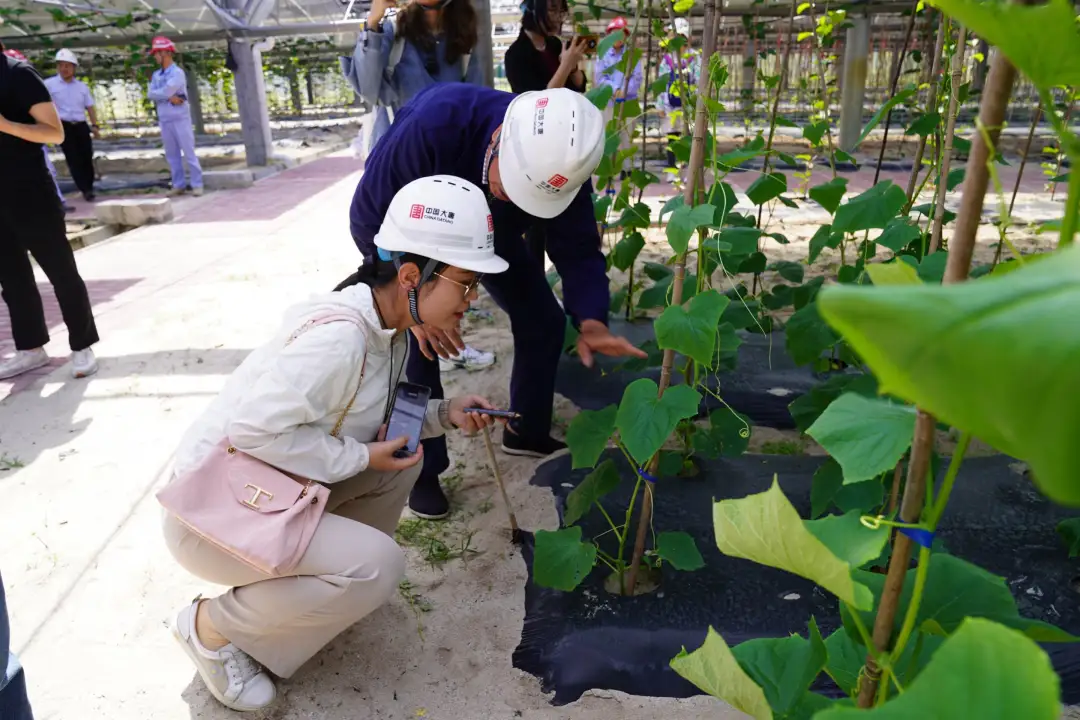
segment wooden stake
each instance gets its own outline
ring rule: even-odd
[[[941,57],[944,49],[945,29],[947,21],[944,15],[939,14],[937,33],[933,58],[930,68],[929,77],[930,84],[928,96],[924,108],[924,113],[931,113],[936,109],[938,102],[938,82],[941,69]],[[927,142],[927,136],[923,135],[919,140],[907,189],[908,201],[904,210],[905,214],[913,206],[915,199],[917,182]]]
[[[688,170],[688,180],[684,189],[684,201],[689,206],[693,206],[698,178],[704,165],[705,139],[708,117],[705,100],[710,90],[711,75],[709,71],[711,57],[715,51],[717,30],[716,25],[717,0],[706,0],[704,22],[705,31],[702,55],[702,67],[699,75],[692,144]],[[633,552],[626,585],[626,595],[633,596],[639,566],[644,553],[646,539],[652,518],[653,488],[645,487]],[[682,301],[686,262],[686,252],[678,254],[675,263],[671,306],[678,306]],[[669,349],[664,351],[659,387],[659,397],[669,387],[674,363],[674,351]],[[649,473],[655,475],[659,460],[659,452],[650,460]]]
[[[941,245],[947,187],[947,178],[950,170],[959,100],[959,88],[963,70],[967,44],[967,29],[961,25],[957,48],[951,62],[951,87],[944,146],[941,163],[940,180],[937,190],[937,197],[929,253],[935,252]]]
[[[506,490],[499,466],[496,459],[491,439],[489,427],[485,425],[483,429],[483,433],[485,445],[489,461],[503,499],[504,504],[508,514],[513,541],[517,542],[520,535],[519,527]]]
[[[905,33],[904,42],[897,56],[892,78],[889,95],[890,98],[896,95],[898,85],[906,52],[914,27],[918,7],[922,0],[915,0],[912,4],[909,18]],[[886,116],[883,136],[873,183],[877,185],[880,175],[881,166],[885,152],[892,113],[891,107]]]
[[[984,199],[989,181],[987,162],[992,156],[992,147],[988,145],[981,132],[973,140],[971,155],[965,180],[956,230],[951,241],[943,283],[948,284],[965,281],[968,276]],[[917,417],[906,484],[900,511],[900,521],[916,523],[924,507],[930,458],[933,450],[936,421],[932,415],[920,410]],[[909,565],[913,543],[907,535],[897,534],[873,630],[873,642],[877,653],[885,653],[889,648],[901,592]],[[990,72],[980,105],[979,121],[992,143],[996,144],[1017,71],[1003,54],[995,51]],[[878,692],[880,671],[872,656],[867,656],[865,676],[860,686],[858,707],[871,708]]]

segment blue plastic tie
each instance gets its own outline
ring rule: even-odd
[[[908,537],[917,544],[922,547],[928,549],[932,549],[933,542],[935,537],[935,533],[922,528],[900,527],[898,531]]]
[[[657,478],[648,473],[644,468],[637,468],[637,474],[648,483],[654,484],[657,482]]]
[[[616,103],[622,103],[626,102],[627,98],[623,97],[625,98],[615,98],[614,101]]]

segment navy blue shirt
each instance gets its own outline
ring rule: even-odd
[[[420,92],[396,114],[394,123],[369,156],[350,209],[350,226],[354,240],[368,262],[375,256],[375,236],[396,192],[413,180],[439,174],[457,176],[483,188],[482,179],[485,154],[495,130],[501,125],[505,112],[515,95],[483,87],[458,82],[432,86]],[[610,300],[608,280],[592,203],[592,180],[586,182],[568,208],[560,216],[547,221],[547,251],[562,279],[565,309],[577,321],[592,319],[607,323]],[[488,199],[495,219],[495,249],[508,242],[523,243],[522,233],[538,220],[509,203],[493,198]]]

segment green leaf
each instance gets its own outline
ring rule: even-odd
[[[618,472],[613,461],[608,459],[586,477],[567,497],[564,524],[569,527],[575,523],[588,512],[592,505],[617,488],[620,480]]]
[[[803,136],[815,147],[820,145],[823,137],[829,129],[829,124],[825,121],[821,121],[809,125],[803,128]]]
[[[872,375],[837,374],[827,379],[793,401],[789,405],[789,410],[799,430],[805,432],[817,419],[833,401],[846,392],[855,392],[870,398],[877,396],[877,384]]]
[[[731,300],[712,288],[697,295],[684,306],[669,306],[655,322],[654,327],[659,348],[672,349],[695,360],[702,365],[711,366],[716,348],[716,329],[722,314]]]
[[[761,156],[765,154],[764,148],[751,147],[744,147],[724,154],[718,157],[716,161],[717,166],[722,169],[732,169],[739,166],[752,159]]]
[[[972,141],[958,136],[954,136],[953,143],[953,150],[962,155],[969,154],[972,146]]]
[[[798,365],[805,365],[818,359],[824,351],[834,346],[839,337],[819,314],[816,303],[810,303],[797,310],[789,319],[785,327],[785,342],[788,353]]]
[[[602,38],[598,44],[595,57],[600,58],[605,57],[609,51],[613,48],[616,42],[624,41],[626,38],[625,34],[619,29],[609,33]]]
[[[922,230],[902,216],[889,221],[884,230],[874,241],[897,254],[915,240],[921,237]]]
[[[754,205],[761,205],[787,191],[787,178],[783,173],[776,172],[759,175],[746,191],[748,197]]]
[[[886,264],[872,263],[866,266],[865,270],[870,277],[874,285],[878,286],[891,285],[906,285],[922,283],[915,268],[905,262],[896,261]]]
[[[675,569],[682,571],[694,571],[702,568],[705,564],[693,538],[689,534],[679,531],[658,533],[656,541],[656,554]]]
[[[851,696],[857,687],[859,675],[865,663],[868,654],[866,648],[855,640],[845,628],[840,628],[824,640],[829,656],[825,671],[845,693]],[[914,680],[927,664],[945,639],[915,631],[895,667],[900,682],[905,687]]]
[[[635,228],[648,228],[651,223],[651,209],[647,204],[642,202],[634,205],[625,209],[622,215],[614,225],[630,229]]]
[[[833,231],[847,233],[876,228],[885,228],[890,220],[894,219],[907,201],[906,192],[891,181],[887,180],[881,182],[842,205],[836,211],[832,227]]]
[[[586,93],[586,97],[601,111],[605,111],[614,93],[614,89],[609,84],[604,84],[593,87]]]
[[[809,640],[797,635],[780,638],[762,638],[745,641],[736,646],[732,652],[739,664],[756,684],[761,687],[772,710],[778,717],[787,718],[805,696],[810,685],[825,667],[827,659],[827,650],[815,620],[811,618],[809,625]]]
[[[861,134],[855,145],[861,144],[892,108],[907,101],[917,92],[915,86],[909,86],[900,91],[881,106],[874,114]]]
[[[942,281],[948,257],[947,251],[939,250],[923,258],[917,269],[918,276],[926,283],[939,283]]]
[[[685,649],[669,663],[675,672],[705,692],[720,699],[757,720],[773,720],[773,715],[764,692],[742,668],[725,641],[711,626],[704,644],[692,653],[688,653]]]
[[[889,538],[889,527],[882,526],[876,530],[869,529],[861,523],[862,511],[854,510],[840,516],[831,515],[820,519],[805,521],[805,527],[838,557],[852,567],[859,568],[880,556]]]
[[[571,451],[573,469],[594,467],[606,447],[615,428],[615,420],[618,408],[615,404],[597,411],[582,410],[572,420],[567,431],[567,442]]]
[[[1080,518],[1069,518],[1058,524],[1056,529],[1058,534],[1067,548],[1070,558],[1080,555]]]
[[[950,192],[962,184],[965,176],[966,168],[954,168],[948,174],[946,180],[946,189]]]
[[[632,232],[622,238],[616,244],[612,254],[612,265],[622,271],[627,271],[632,265],[645,245],[644,237],[638,232]]]
[[[941,116],[936,112],[932,112],[919,115],[908,127],[905,131],[905,135],[916,135],[924,137],[934,132],[940,126],[941,120]]]
[[[882,706],[866,710],[837,705],[816,715],[814,720],[887,720],[975,718],[982,720],[1057,720],[1061,713],[1059,680],[1046,653],[1028,638],[987,620],[969,619],[936,651],[924,670],[904,692]]]
[[[782,127],[796,128],[798,127],[797,123],[787,117],[778,115],[775,119],[776,125]]]
[[[602,196],[596,196],[594,199],[594,217],[597,222],[604,222],[614,199],[612,196],[606,195]]]
[[[730,254],[735,256],[752,254],[758,250],[759,239],[763,234],[761,230],[754,228],[735,227],[735,228],[726,227],[721,230],[717,237],[720,242],[727,242],[730,246]]]
[[[666,232],[668,241],[671,247],[679,254],[685,253],[689,245],[690,238],[699,227],[713,224],[716,208],[708,203],[691,208],[685,205],[676,208],[669,219]]]
[[[926,584],[916,618],[916,627],[932,628],[935,632],[949,634],[957,630],[966,617],[977,617],[995,621],[1022,632],[1036,642],[1074,642],[1080,639],[1052,625],[1040,621],[1022,617],[1017,609],[1016,602],[1004,579],[962,559],[940,552],[931,554]],[[905,579],[894,626],[899,629],[911,599],[914,585],[914,573],[910,573]],[[870,588],[876,598],[880,596],[884,583],[884,575],[859,570],[854,573],[855,579]],[[864,613],[864,618],[874,619],[868,614]]]
[[[846,191],[848,182],[847,178],[842,178],[838,177],[825,183],[815,186],[809,190],[809,197],[813,200],[817,202],[831,214],[835,213]]]
[[[535,550],[533,568],[533,580],[537,585],[569,592],[574,590],[587,576],[595,563],[597,549],[594,544],[581,541],[582,530],[578,525],[556,531],[537,530],[535,534]]]
[[[1052,261],[1035,262],[1001,277],[989,276],[973,282],[951,285],[897,286],[880,288],[830,287],[822,293],[817,302],[829,323],[838,329],[879,378],[882,391],[916,404],[947,423],[971,433],[1001,451],[1030,463],[1037,486],[1058,503],[1080,506],[1080,484],[1075,480],[1078,452],[1075,440],[1080,424],[1080,377],[1066,370],[1080,354],[1080,336],[1062,331],[1060,318],[1080,314],[1080,245],[1054,253]],[[971,358],[996,358],[994,363],[972,363]]]
[[[737,273],[752,273],[756,274],[764,272],[767,266],[768,259],[762,252],[754,252],[751,256],[740,263],[737,269]]]
[[[838,232],[834,233],[832,230],[832,226],[827,224],[819,227],[810,241],[809,245],[808,264],[813,264],[820,255],[821,251],[826,248],[834,249],[838,248],[843,240],[843,234]]]
[[[725,407],[713,411],[709,417],[710,423],[708,429],[699,427],[694,436],[694,448],[696,452],[711,459],[722,457],[734,457],[742,454],[748,449],[752,424],[749,418]]]
[[[1045,4],[1024,6],[1000,2],[977,2],[973,0],[932,0],[932,4],[967,27],[972,32],[1000,50],[1025,75],[1037,86],[1048,90],[1055,85],[1080,85],[1080,37],[1076,25],[1076,11],[1070,0],[1051,0]],[[1052,53],[1045,53],[1046,48],[1054,48]]]
[[[894,468],[912,442],[916,413],[913,407],[898,405],[883,399],[871,399],[855,393],[845,393],[830,405],[807,431],[844,469],[844,483],[855,483],[870,479]]]
[[[623,443],[636,462],[644,465],[672,434],[679,420],[697,415],[701,397],[698,392],[686,385],[677,385],[667,389],[662,398],[657,398],[658,386],[651,379],[643,378],[631,383],[624,392],[617,416],[616,425]]]
[[[811,580],[852,606],[864,610],[872,609],[873,598],[869,589],[853,580],[851,566],[839,558],[807,528],[795,509],[785,496],[775,479],[768,491],[738,499],[714,502],[714,523],[718,547],[724,554],[784,570]]]
[[[786,280],[793,283],[801,283],[803,279],[804,275],[805,266],[800,263],[789,261],[778,261],[769,265],[767,269],[778,272],[781,277]]]

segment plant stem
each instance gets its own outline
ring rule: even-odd
[[[895,97],[903,64],[914,26],[918,8],[922,0],[915,0],[912,4],[903,44],[897,57],[890,88],[889,97]],[[883,136],[874,177],[873,185],[877,184],[880,176],[881,166],[884,157],[893,108],[890,107],[885,119]]]
[[[1035,110],[1019,168],[1017,177],[1014,186],[1008,209],[1010,216],[1012,212],[1023,174],[1029,154],[1035,132],[1042,115],[1043,106],[1041,100]]]
[[[924,106],[924,113],[928,114],[934,111],[938,104],[938,84],[941,67],[941,57],[943,53],[947,22],[945,15],[939,14],[935,48],[929,71],[929,78],[930,86],[926,102]],[[927,141],[927,135],[922,135],[919,140],[907,189],[908,201],[903,211],[906,214],[914,203],[917,196],[915,191],[917,180],[921,167]]]
[[[959,88],[963,70],[966,51],[967,29],[961,25],[956,51],[951,62],[951,73],[950,96],[943,150],[941,161],[940,178],[937,189],[937,200],[934,213],[929,253],[935,252],[941,246],[948,178],[952,157],[952,152],[959,101]]]
[[[980,123],[988,129],[987,136],[977,135],[972,144],[971,159],[965,180],[956,230],[951,243],[943,283],[963,282],[968,276],[976,238],[976,232],[988,183],[990,151],[988,143],[996,140],[1016,74],[1015,69],[1002,53],[996,52],[980,105]],[[917,416],[906,485],[900,515],[901,522],[916,523],[923,506],[936,422],[932,415],[920,410]],[[906,535],[898,533],[875,622],[873,640],[875,650],[880,653],[886,650],[894,625],[894,620],[908,567],[913,543]],[[858,703],[861,708],[870,708],[878,691],[880,674],[871,654],[866,664],[866,681],[860,689]],[[938,499],[947,498],[951,490],[943,487]]]
[[[927,517],[926,524],[929,529],[934,532],[945,510],[961,465],[968,449],[972,438],[971,433],[963,433],[956,447],[941,488]]]
[[[708,95],[711,81],[710,60],[715,51],[716,37],[716,18],[717,0],[706,0],[704,22],[705,34],[702,53],[703,69],[699,76],[692,143],[688,171],[688,181],[684,190],[684,203],[692,206],[705,154],[705,137],[708,119],[705,99]],[[643,499],[627,583],[627,593],[632,595],[636,584],[638,569],[645,548],[645,544],[652,517],[653,493],[646,492]],[[686,253],[680,253],[677,257],[675,263],[671,305],[681,305],[686,266]],[[661,397],[670,384],[675,352],[669,349],[664,351],[658,393]],[[650,460],[649,471],[655,474],[659,461],[659,452]]]

